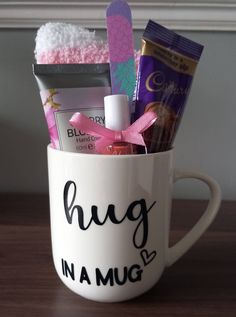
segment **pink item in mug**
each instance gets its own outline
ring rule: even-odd
[[[135,144],[145,146],[145,143],[142,136],[142,132],[149,128],[156,120],[158,116],[154,112],[150,112],[146,113],[142,116],[130,126],[123,130],[118,131],[103,127],[90,119],[81,113],[77,112],[72,117],[70,120],[70,124],[74,127],[83,131],[96,137],[100,137],[100,139],[96,141],[96,148],[98,152],[102,151],[107,146],[113,142],[126,142],[131,144]]]
[[[37,64],[86,64],[109,63],[109,52],[108,45],[106,41],[96,36],[95,33],[79,26],[67,23],[53,23],[49,22],[39,28],[35,40],[36,44],[34,53]],[[137,67],[139,61],[140,53],[135,51],[134,53]]]
[[[92,44],[85,48],[76,47],[78,48],[66,48],[58,49],[53,51],[43,52],[38,56],[37,63],[40,64],[76,64],[80,63],[89,64],[103,63],[107,63],[109,58],[108,51],[105,44],[99,43],[90,43]]]
[[[106,14],[107,30],[107,34],[109,47],[110,63],[110,69],[112,89],[112,94],[123,94],[127,95],[131,104],[131,114],[133,114],[134,110],[132,106],[132,103],[136,80],[135,62],[134,53],[134,48],[132,28],[132,21],[131,10],[129,6],[126,1],[120,0],[113,0],[107,8]]]
[[[96,36],[94,32],[88,30],[77,25],[65,23],[51,23],[49,22],[39,28],[35,41],[36,42],[35,53],[35,57],[38,64],[46,64],[91,63],[105,63],[109,60],[108,49],[106,42]]]

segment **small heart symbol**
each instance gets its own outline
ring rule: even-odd
[[[144,265],[145,266],[152,262],[155,257],[157,253],[156,251],[153,251],[149,253],[148,252],[146,249],[143,249],[140,253],[141,257],[143,261]]]

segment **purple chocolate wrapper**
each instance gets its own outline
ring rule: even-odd
[[[179,125],[190,90],[193,78],[203,47],[200,45],[177,34],[159,25],[152,21],[149,21],[142,40],[142,51],[140,60],[138,82],[137,81],[135,104],[135,119],[137,119],[146,111],[155,111],[159,117],[156,124],[143,134],[147,147],[149,153],[167,150],[171,148]]]

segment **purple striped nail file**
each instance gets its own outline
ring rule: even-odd
[[[132,20],[131,11],[129,6],[126,1],[118,0],[114,0],[107,8],[106,14],[108,43],[109,47],[110,63],[111,81],[113,94],[124,94],[128,95],[130,101],[132,101],[134,91],[135,87],[136,77],[135,65],[134,56],[134,49],[132,27]]]

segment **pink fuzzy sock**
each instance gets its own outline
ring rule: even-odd
[[[66,23],[47,23],[39,28],[36,38],[35,57],[37,64],[68,64],[87,63],[91,64],[98,63],[109,63],[109,50],[106,42],[96,37],[95,32],[92,32],[79,26]],[[135,52],[136,65],[138,65],[140,54],[140,52]]]

